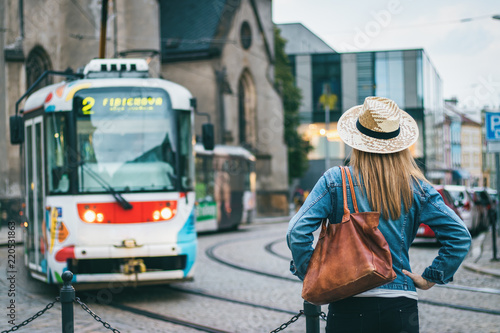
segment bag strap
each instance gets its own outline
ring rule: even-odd
[[[346,167],[340,166],[342,178],[343,197],[344,199],[344,217],[349,216],[350,212],[350,211],[348,207],[348,201],[346,183],[346,173],[348,178],[351,195],[353,205],[355,214],[359,212],[355,193],[350,171],[348,167]],[[342,219],[344,222],[344,218]]]
[[[354,209],[357,214],[359,212],[357,204],[357,201],[354,189],[354,187],[351,175],[350,169],[347,167],[345,167],[346,172],[348,177],[351,193],[353,204]]]
[[[350,211],[348,207],[347,199],[346,180],[345,171],[343,166],[338,167],[340,168],[342,178],[342,182],[343,198],[344,205],[343,210],[344,208],[344,213],[342,221],[344,221],[344,218],[350,214]]]

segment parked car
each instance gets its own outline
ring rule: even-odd
[[[465,186],[455,185],[445,185],[444,188],[451,196],[455,205],[460,213],[461,217],[471,234],[474,234],[480,231],[481,225],[484,218],[483,215],[484,215],[483,208],[479,205],[475,195],[473,191]]]
[[[497,190],[492,189],[490,188],[486,188],[486,190],[488,193],[492,202],[492,204],[496,205],[498,201],[498,194]]]
[[[476,196],[476,199],[482,210],[483,218],[481,225],[481,230],[486,230],[491,223],[491,219],[496,219],[496,204],[497,198],[496,191],[490,188],[474,187],[473,190]]]
[[[444,186],[438,185],[434,185],[434,187],[437,191],[442,197],[445,204],[450,208],[461,218],[461,214],[458,208],[455,204],[454,200],[450,193],[446,190]],[[420,238],[431,239],[435,239],[435,234],[429,226],[423,223],[422,222],[417,231],[416,237]]]

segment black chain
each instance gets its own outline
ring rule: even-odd
[[[296,315],[292,317],[289,321],[283,324],[279,327],[269,333],[274,333],[279,332],[284,330],[292,323],[293,323],[298,320],[300,316],[304,314],[304,312],[303,310],[299,310],[301,311]]]
[[[327,315],[323,312],[320,313],[320,318],[321,318],[325,321],[327,321]]]
[[[46,307],[38,312],[30,318],[24,321],[20,324],[19,325],[15,325],[11,328],[8,330],[1,331],[1,333],[5,333],[17,331],[20,328],[30,323],[42,315],[49,309],[53,307],[55,303],[60,301],[60,297],[56,297],[54,301],[46,305]]]
[[[120,331],[112,327],[111,326],[110,324],[104,321],[96,314],[86,305],[82,302],[80,300],[78,297],[75,297],[75,302],[79,304],[82,308],[84,310],[88,313],[97,321],[101,323],[102,323],[103,326],[108,329],[115,333],[120,333]]]

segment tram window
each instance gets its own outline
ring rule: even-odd
[[[195,170],[196,184],[195,188],[196,196],[197,200],[203,202],[210,202],[214,200],[214,173],[213,160],[212,156],[203,155],[199,154],[201,155],[197,155],[195,162]]]
[[[182,135],[190,135],[190,133],[185,134],[183,124],[173,121],[175,117],[167,93],[160,89],[148,88],[110,87],[111,88],[79,90],[75,95],[74,106],[77,116],[77,150],[80,163],[78,167],[78,192],[104,192],[111,188],[118,191],[130,192],[175,190],[182,179],[182,184],[189,184],[188,180],[179,178],[192,163],[183,164],[184,155],[192,155],[191,150],[178,143],[177,130]],[[135,105],[136,102],[147,101],[147,105]],[[90,108],[86,99],[93,100]],[[177,169],[178,165],[183,169],[179,174]],[[133,102],[122,104],[125,99]]]
[[[194,167],[192,161],[193,155],[192,150],[192,146],[193,138],[192,140],[191,121],[191,113],[186,111],[180,111],[178,118],[179,144],[179,172],[181,179],[181,185],[183,190],[193,190],[193,183]]]
[[[47,183],[49,193],[53,194],[62,193],[68,193],[70,186],[69,181],[69,177],[67,132],[67,118],[65,114],[59,113],[51,113],[46,120],[46,156],[48,185]]]

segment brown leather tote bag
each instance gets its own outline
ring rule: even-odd
[[[360,293],[388,283],[396,278],[396,274],[392,268],[392,259],[388,244],[378,228],[380,212],[359,212],[350,171],[348,167],[340,167],[342,175],[344,206],[344,214],[340,223],[332,224],[325,219],[322,223],[322,229],[316,246],[308,266],[307,272],[303,283],[302,298],[311,303],[318,305],[328,304]],[[345,173],[347,173],[354,211],[354,213],[350,213],[347,202],[346,177]]]

